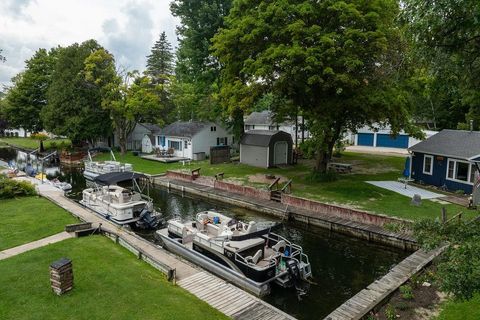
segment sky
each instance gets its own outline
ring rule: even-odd
[[[67,46],[76,42],[80,43],[89,39],[95,39],[110,52],[114,55],[118,66],[128,70],[144,70],[146,62],[146,57],[162,31],[166,32],[168,39],[173,46],[177,46],[175,28],[178,23],[178,19],[172,16],[169,9],[170,0],[0,0],[0,49],[3,49],[2,55],[6,56],[6,62],[0,64],[0,88],[4,85],[9,85],[12,77],[24,69],[25,61],[31,57],[37,49],[42,48],[48,49],[56,46]]]

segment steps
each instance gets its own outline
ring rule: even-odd
[[[280,191],[271,191],[271,198],[269,198],[273,201],[277,202],[281,202],[281,196],[282,192]]]

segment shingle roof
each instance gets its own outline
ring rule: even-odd
[[[407,149],[414,152],[428,153],[430,154],[447,156],[462,159],[470,159],[474,158],[480,154],[480,131],[450,130],[445,129],[425,140]]]
[[[149,123],[140,123],[140,125],[141,125],[153,133],[159,132],[161,129],[158,125]]]
[[[262,124],[266,125],[270,125],[273,123],[272,118],[272,112],[270,111],[263,111],[261,112],[253,112],[245,119],[244,123],[247,125],[258,125]]]
[[[264,147],[269,146],[271,140],[273,136],[280,133],[280,134],[284,134],[288,135],[289,138],[290,136],[289,134],[284,132],[285,131],[280,131],[274,130],[276,131],[264,130],[251,130],[246,132],[245,132],[242,137],[240,143],[245,145],[262,146]]]
[[[215,124],[208,122],[202,122],[194,121],[184,122],[178,121],[168,125],[160,130],[159,133],[166,136],[187,137],[193,137],[197,133],[204,129],[205,127],[214,126]]]

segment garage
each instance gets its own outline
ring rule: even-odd
[[[267,168],[282,165],[287,165],[292,164],[293,158],[293,143],[291,135],[283,131],[256,130],[252,130],[244,133],[240,142],[240,162],[248,165]]]
[[[374,146],[374,134],[372,133],[358,133],[357,136],[358,138],[357,145],[362,146]]]
[[[409,136],[407,135],[401,135],[393,136],[389,134],[377,134],[377,141],[376,146],[379,147],[400,148],[408,148]]]

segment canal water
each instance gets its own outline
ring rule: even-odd
[[[322,319],[342,303],[367,286],[376,279],[384,275],[393,266],[409,254],[403,251],[371,243],[358,239],[335,233],[324,229],[289,223],[281,227],[277,232],[303,247],[311,262],[314,281],[309,288],[308,294],[299,300],[295,292],[280,288],[274,286],[271,294],[265,298],[266,301],[299,319]],[[175,217],[190,219],[194,217],[197,212],[209,209],[216,209],[228,215],[244,221],[254,220],[259,221],[276,221],[275,218],[240,208],[218,203],[187,197],[177,193],[170,193],[163,189],[150,189],[150,195],[154,200],[154,204],[164,215],[167,219]],[[45,169],[48,175],[57,177],[72,184],[73,190],[69,196],[75,199],[81,199],[81,190],[86,187],[81,168],[61,167],[50,167]],[[12,160],[22,162],[22,152],[6,148],[0,148],[0,159],[8,162]],[[154,242],[153,232],[139,234]]]

